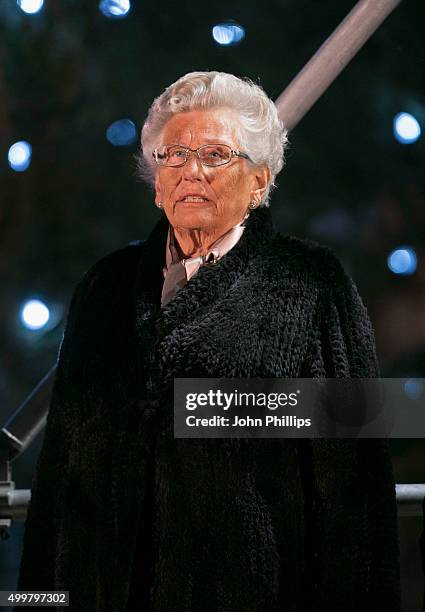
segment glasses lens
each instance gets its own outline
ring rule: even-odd
[[[207,145],[199,148],[199,156],[203,164],[210,166],[218,166],[229,162],[231,158],[231,148],[226,145]]]
[[[167,166],[177,166],[181,165],[185,163],[187,153],[185,148],[175,145],[165,146],[159,148],[157,155],[157,160],[160,165]]]
[[[226,145],[204,145],[198,149],[199,156],[202,163],[207,166],[218,166],[228,163],[231,159],[231,148]],[[166,166],[181,166],[186,162],[187,158],[188,150],[180,145],[165,145],[157,150],[157,156],[156,158],[159,165]]]

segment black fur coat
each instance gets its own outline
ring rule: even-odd
[[[163,310],[159,308],[168,221],[163,216],[145,242],[134,243],[103,258],[85,274],[73,295],[59,360],[42,450],[38,461],[27,520],[18,589],[70,591],[70,612],[124,612],[130,610],[169,612],[298,612],[302,610],[334,612],[400,611],[397,523],[393,473],[386,441],[375,440],[215,439],[173,439],[173,377],[378,377],[372,326],[355,286],[332,251],[313,242],[274,233],[269,208],[253,211],[240,241],[219,263],[204,266]]]

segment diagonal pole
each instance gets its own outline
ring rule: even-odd
[[[304,67],[285,89],[275,102],[279,116],[289,132],[295,127],[311,108],[390,13],[397,7],[401,0],[360,0],[336,29],[327,39]]]

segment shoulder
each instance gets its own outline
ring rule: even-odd
[[[93,264],[82,276],[73,291],[67,314],[64,338],[60,353],[63,353],[71,338],[73,346],[87,342],[92,334],[92,330],[102,324],[106,326],[116,317],[116,313],[121,311],[119,305],[129,299],[131,294],[131,284],[134,280],[134,270],[137,265],[143,245],[142,241],[135,243],[131,243],[105,255]]]
[[[60,385],[68,385],[66,391],[69,395],[72,380],[72,387],[87,388],[102,370],[101,364],[105,365],[108,345],[115,342],[114,347],[118,346],[116,337],[125,337],[125,326],[130,322],[125,309],[129,304],[131,283],[134,278],[133,267],[137,265],[140,252],[143,247],[141,242],[127,245],[105,255],[93,264],[82,276],[73,291],[65,323],[65,328],[59,350],[56,379],[61,381]],[[58,382],[53,393],[58,393]],[[103,355],[99,362],[99,354]]]
[[[276,233],[270,245],[268,256],[271,263],[278,274],[290,274],[297,277],[307,283],[328,289],[333,288],[338,289],[347,284],[352,285],[352,280],[340,259],[333,249],[310,239]]]

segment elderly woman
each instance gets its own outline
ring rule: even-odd
[[[60,354],[45,436],[33,483],[18,589],[68,590],[71,611],[92,612],[137,610],[238,612],[277,611],[396,611],[400,610],[396,508],[392,467],[386,443],[378,440],[276,439],[175,439],[173,435],[173,382],[176,377],[259,378],[378,377],[373,330],[355,286],[331,250],[307,240],[274,233],[269,206],[270,192],[283,163],[286,134],[273,103],[257,84],[221,72],[195,72],[183,76],[154,101],[142,130],[141,172],[155,187],[155,203],[164,213],[146,241],[133,243],[104,257],[87,272],[74,292]]]

